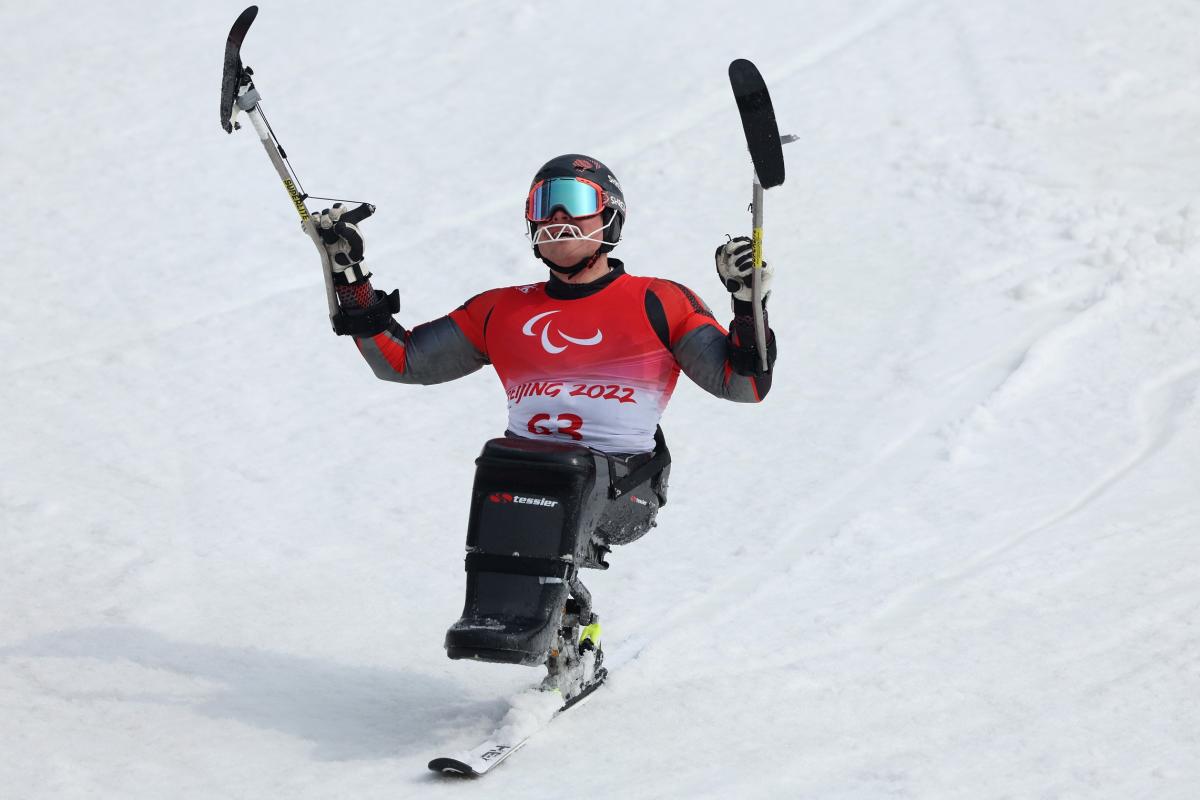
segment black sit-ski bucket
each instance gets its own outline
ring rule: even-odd
[[[468,528],[466,566],[467,576],[466,599],[462,618],[447,631],[445,645],[449,658],[532,665],[542,665],[562,619],[563,611],[581,555],[580,546],[593,523],[586,511],[602,505],[603,497],[592,497],[596,492],[596,466],[592,451],[578,445],[507,438],[488,441],[478,459]]]

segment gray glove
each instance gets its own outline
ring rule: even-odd
[[[348,211],[340,202],[331,208],[315,212],[311,216],[330,259],[336,284],[348,285],[370,277],[362,263],[364,256],[364,242],[356,224],[374,214],[374,205],[364,203]]]
[[[731,239],[717,248],[715,254],[716,269],[723,283],[735,300],[749,301],[753,300],[753,244],[750,238],[743,236]],[[761,266],[761,275],[762,295],[764,304],[769,293],[773,272],[765,260]]]

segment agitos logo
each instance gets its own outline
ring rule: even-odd
[[[497,492],[489,495],[488,500],[493,503],[502,504],[509,504],[530,505],[551,508],[555,507],[559,504],[558,501],[541,498],[529,497],[503,492]]]
[[[546,352],[553,355],[565,351],[570,344],[585,346],[594,346],[600,344],[603,340],[603,333],[597,328],[593,336],[586,338],[577,338],[555,329],[553,333],[569,344],[555,344],[551,337],[552,329],[552,322],[547,319],[540,331],[540,342]],[[522,329],[524,336],[537,337],[539,333],[535,331],[535,327],[539,321],[558,313],[562,309],[557,309],[540,313],[527,320]]]

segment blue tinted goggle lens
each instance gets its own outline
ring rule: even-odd
[[[594,215],[603,210],[601,191],[595,184],[571,178],[554,178],[540,182],[531,189],[527,205],[527,219],[537,222],[549,220],[559,207],[572,217],[585,217]]]

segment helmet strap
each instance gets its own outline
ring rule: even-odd
[[[611,241],[603,241],[599,253],[607,253],[612,251],[620,241],[622,224],[621,218],[614,209],[609,208],[604,210],[603,222],[604,220],[603,230],[608,230]]]
[[[555,264],[541,254],[539,249],[535,246],[534,250],[537,257],[541,260],[554,272],[564,276],[571,277],[587,269],[595,264],[602,254],[602,248],[590,256],[580,260],[574,264],[566,267]]]

